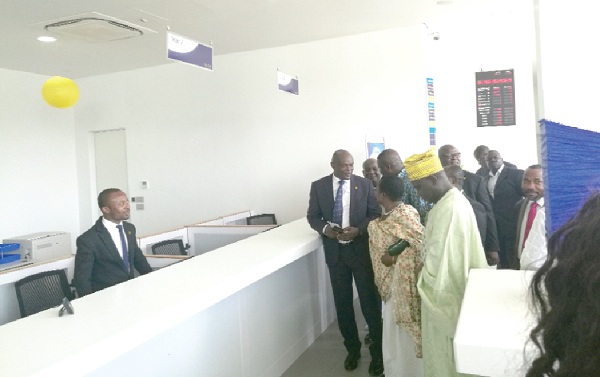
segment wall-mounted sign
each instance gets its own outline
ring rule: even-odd
[[[212,71],[212,47],[201,44],[188,38],[184,37],[168,32],[167,35],[167,57],[171,59],[203,68]]]
[[[278,71],[278,80],[279,90],[287,92],[292,94],[299,95],[299,90],[298,79],[291,76]]]
[[[376,158],[385,148],[385,141],[384,137],[375,135],[366,135],[365,139],[366,153],[367,158]]]
[[[428,124],[430,139],[430,149],[435,151],[436,147],[436,125],[435,112],[434,89],[434,84],[432,78],[427,78],[427,92],[428,114]]]
[[[504,70],[484,72],[476,72],[477,108],[477,127],[498,126],[505,126],[516,125],[515,110],[515,90],[514,69]]]

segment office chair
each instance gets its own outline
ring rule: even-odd
[[[170,239],[172,240],[167,240],[159,242],[151,246],[151,248],[153,255],[187,255],[187,249],[191,248],[188,244],[184,247],[182,240],[178,239]]]
[[[59,306],[62,304],[65,297],[70,300],[74,300],[74,295],[70,287],[64,270],[52,270],[43,272],[26,277],[16,282],[15,287],[20,310],[22,318],[50,308]]]
[[[276,219],[274,214],[260,214],[262,215],[258,215],[247,217],[247,225],[275,225],[277,224]]]

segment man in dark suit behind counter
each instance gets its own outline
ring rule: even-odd
[[[141,274],[150,273],[152,269],[137,244],[135,227],[131,224],[123,221],[129,219],[130,213],[129,203],[126,194],[118,189],[106,189],[98,195],[98,204],[103,214],[89,230],[76,239],[77,249],[75,260],[74,282],[77,292],[80,297],[126,281],[134,277],[134,268]]]
[[[333,155],[331,162],[333,173],[312,183],[307,218],[310,226],[322,236],[326,262],[328,266],[340,330],[344,339],[344,344],[348,352],[343,366],[349,371],[357,368],[361,345],[354,313],[352,281],[354,277],[363,314],[369,327],[369,334],[373,342],[369,347],[372,359],[369,369],[370,376],[380,376],[383,372],[382,345],[382,326],[381,303],[374,280],[373,271],[369,254],[367,227],[370,221],[380,216],[380,208],[376,200],[372,182],[364,178],[352,174],[354,163],[352,155],[344,150],[338,150]]]

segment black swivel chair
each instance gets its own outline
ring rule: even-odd
[[[151,248],[153,255],[188,255],[187,250],[191,247],[188,245],[184,246],[182,240],[178,239],[168,240],[159,242],[151,246]]]
[[[262,215],[258,215],[247,217],[247,225],[277,225],[276,219],[274,214],[260,214]]]
[[[64,270],[54,270],[39,273],[27,277],[20,280],[15,283],[17,297],[22,318],[32,315],[44,310],[62,305],[64,297],[70,300],[74,300],[74,295],[70,287]]]

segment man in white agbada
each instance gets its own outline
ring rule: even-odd
[[[473,268],[487,268],[486,258],[481,242],[475,216],[469,201],[448,181],[439,159],[430,151],[426,153],[412,156],[405,161],[405,167],[412,184],[423,199],[435,204],[429,213],[424,235],[423,248],[423,258],[424,264],[417,285],[422,301],[422,340],[425,377],[463,376],[455,370],[453,340],[469,270]]]

